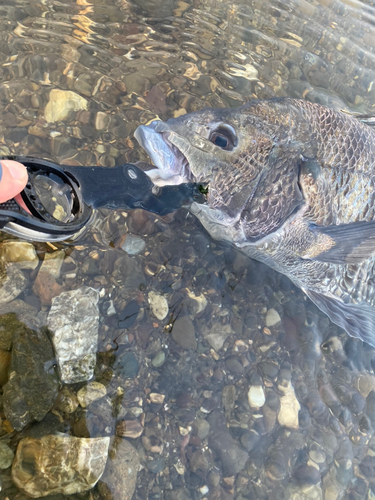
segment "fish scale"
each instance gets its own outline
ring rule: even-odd
[[[166,150],[162,162],[155,157],[156,167],[163,170],[164,182],[168,171],[173,175],[181,175],[183,165],[190,172],[186,182],[192,179],[208,185],[208,195],[206,204],[192,203],[190,208],[213,238],[231,242],[247,255],[264,263],[287,276],[308,295],[314,303],[349,334],[375,346],[375,129],[357,118],[310,102],[288,98],[252,101],[237,109],[205,109],[150,127],[141,126],[136,133],[136,137],[152,158],[152,149]],[[166,139],[177,148],[178,156],[174,158]],[[218,133],[222,138],[216,146],[215,141]]]

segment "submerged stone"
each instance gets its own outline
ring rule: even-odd
[[[150,305],[151,311],[156,318],[160,320],[165,319],[168,314],[169,309],[167,299],[163,296],[152,291],[150,291],[148,295],[148,301]]]
[[[299,415],[300,405],[296,397],[292,384],[289,381],[286,386],[280,384],[279,389],[283,392],[283,396],[280,399],[280,406],[277,418],[279,425],[291,428],[297,429],[299,426],[298,413]]]
[[[3,268],[1,271],[0,278],[0,304],[4,304],[11,301],[21,294],[27,286],[28,282],[27,278],[19,268],[14,264],[10,264],[6,266],[6,272]]]
[[[36,498],[58,493],[69,495],[89,490],[95,485],[102,475],[107,461],[110,437],[90,438],[81,438],[69,436],[59,436],[47,435],[40,439],[28,438],[23,439],[19,442],[12,468],[12,479],[18,488],[31,497]]]
[[[64,120],[68,117],[71,112],[82,110],[86,110],[88,105],[88,101],[76,93],[71,91],[52,89],[49,96],[49,101],[45,108],[44,117],[47,122],[51,123]]]
[[[7,263],[11,262],[17,264],[17,267],[21,269],[34,269],[38,266],[39,262],[34,246],[30,243],[21,241],[7,241],[2,243],[0,247],[0,259]]]
[[[75,290],[62,293],[53,299],[51,309],[48,316],[48,325],[53,335],[52,340],[55,348],[61,379],[65,383],[74,383],[86,381],[92,378],[96,360],[99,319],[98,303],[100,294],[92,288],[84,286]]]
[[[194,326],[192,322],[188,316],[184,316],[177,319],[173,325],[172,334],[174,341],[182,347],[186,349],[196,349],[197,345],[195,334],[195,330]]]
[[[58,381],[53,365],[54,354],[50,341],[44,332],[31,330],[19,322],[18,327],[13,336],[13,346],[11,356],[11,363],[9,371],[9,381],[3,386],[4,413],[11,424],[16,430],[20,430],[28,423],[34,420],[41,421],[53,405],[57,397]]]
[[[12,464],[14,456],[13,452],[6,443],[0,442],[0,469],[5,469],[9,468]]]
[[[110,452],[106,468],[102,477],[98,485],[99,492],[104,500],[131,500],[135,489],[138,470],[139,468],[139,458],[137,450],[127,441],[121,438],[115,438]]]

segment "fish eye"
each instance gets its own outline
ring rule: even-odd
[[[237,141],[234,130],[228,126],[220,126],[211,133],[209,140],[214,144],[222,149],[230,151],[237,145]]]

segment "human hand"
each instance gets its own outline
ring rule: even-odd
[[[26,185],[28,180],[28,176],[26,168],[21,163],[11,160],[0,160],[0,204],[15,197],[24,189]]]

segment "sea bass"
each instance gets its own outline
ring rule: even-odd
[[[208,187],[206,204],[193,202],[190,208],[213,238],[230,242],[251,258],[257,259],[290,278],[335,323],[346,330],[348,334],[375,346],[375,129],[360,119],[305,101],[286,98],[255,100],[237,109],[206,109],[163,122],[155,121],[136,130],[135,136],[156,166],[147,172],[156,185],[197,182]]]

